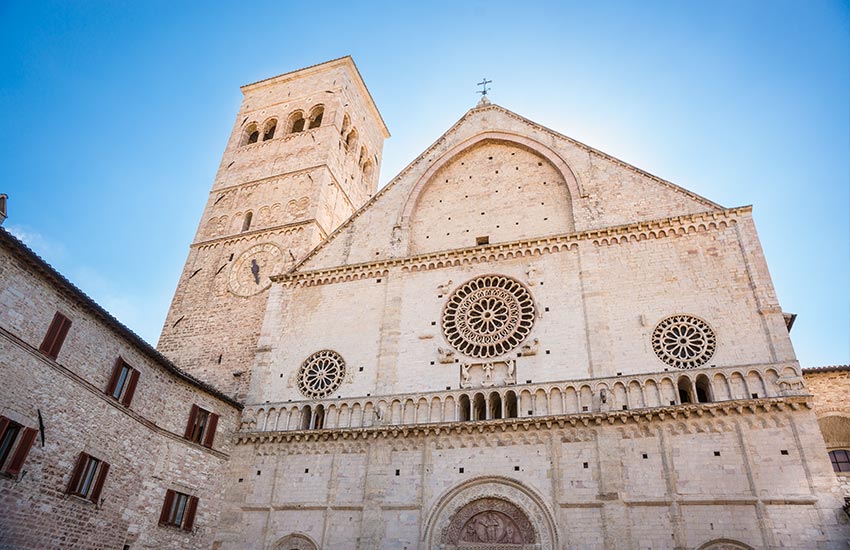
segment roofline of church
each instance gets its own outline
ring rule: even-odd
[[[461,120],[471,113],[479,110],[496,109],[521,120],[527,124],[538,127],[551,134],[566,140],[578,147],[609,160],[641,175],[671,188],[709,206],[720,209],[726,209],[722,205],[677,184],[653,174],[621,159],[571,137],[525,117],[507,108],[495,103],[488,103],[483,105],[477,105],[468,111]]]
[[[353,59],[349,54],[341,57],[257,81],[240,87],[243,94],[248,91],[268,85],[275,84],[288,80],[310,74],[315,74],[339,66],[347,66],[352,69],[355,77],[355,81],[366,99],[370,109],[379,122],[385,139],[390,137],[390,133],[384,120],[362,76]]]
[[[836,372],[841,372],[850,371],[850,364],[848,365],[835,365],[815,367],[802,368],[803,374],[817,373]]]
[[[180,369],[153,347],[129,328],[123,324],[85,293],[66,278],[25,244],[5,229],[0,226],[0,243],[8,248],[18,257],[48,279],[83,307],[136,347],[151,359],[179,378],[241,410],[245,405],[212,386],[193,377]]]

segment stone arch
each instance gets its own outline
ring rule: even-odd
[[[300,110],[297,110],[289,115],[287,126],[287,134],[299,133],[303,131],[306,123],[304,112]]]
[[[513,479],[493,476],[473,478],[450,489],[440,496],[424,520],[423,539],[427,550],[442,548],[450,550],[458,547],[457,542],[465,543],[458,531],[481,513],[496,512],[490,519],[505,526],[505,516],[513,521],[516,526],[525,530],[520,535],[522,542],[512,542],[506,548],[524,549],[541,548],[559,548],[558,535],[553,513],[546,505],[544,499],[531,488]],[[495,534],[492,530],[485,538],[495,537],[500,533],[506,535],[505,529],[496,529]],[[524,541],[530,539],[527,545]]]
[[[493,141],[511,143],[530,150],[549,161],[562,175],[567,183],[568,189],[573,200],[586,196],[582,189],[578,180],[573,172],[564,160],[555,152],[541,143],[528,137],[513,133],[496,131],[487,131],[472,137],[451,148],[432,164],[429,168],[419,179],[411,191],[405,204],[400,222],[405,227],[423,190],[434,174],[460,154],[476,145],[486,141]]]
[[[312,129],[320,127],[321,125],[324,113],[324,105],[320,104],[315,106],[310,110],[309,121],[308,129]]]
[[[262,140],[265,141],[270,140],[274,138],[278,123],[277,118],[273,117],[266,121],[263,125],[263,133]]]
[[[754,548],[741,542],[730,539],[724,539],[716,539],[705,543],[697,548],[697,550],[754,550]]]
[[[318,550],[318,545],[308,536],[298,533],[292,533],[278,540],[271,548],[273,550]]]
[[[258,142],[260,135],[258,124],[256,122],[252,122],[246,126],[242,136],[240,145],[244,146],[245,145],[253,144]]]
[[[468,242],[469,246],[474,245],[476,235],[465,235],[461,229],[473,221],[453,198],[459,192],[461,201],[464,195],[454,180],[443,183],[442,174],[448,169],[447,175],[466,170],[460,166],[484,153],[484,147],[505,155],[510,151],[516,151],[517,159],[537,159],[536,163],[519,164],[516,168],[535,180],[538,173],[544,183],[554,177],[557,185],[546,188],[534,186],[527,189],[537,189],[532,193],[542,201],[525,204],[535,210],[550,226],[533,229],[535,236],[541,230],[558,233],[575,231],[575,201],[583,195],[575,175],[563,159],[545,145],[522,135],[496,131],[481,133],[453,147],[433,162],[415,184],[408,195],[397,225],[401,228],[404,245],[408,253],[426,252]],[[509,195],[520,192],[509,186],[505,187],[509,174],[513,174],[513,166],[509,173],[503,170],[495,176],[496,185],[509,196],[497,195],[487,213],[488,219],[496,224],[490,228],[490,240],[514,240],[527,237],[532,229],[525,224],[498,222],[500,209],[510,202]],[[418,222],[417,213],[422,205],[448,217],[444,221],[450,224],[446,229],[449,233],[427,233]],[[450,200],[431,202],[429,194],[445,195]],[[457,231],[450,231],[455,224]]]

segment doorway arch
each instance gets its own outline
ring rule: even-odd
[[[537,492],[516,480],[502,477],[480,477],[466,481],[445,492],[437,501],[426,517],[423,533],[424,548],[428,550],[444,549],[451,550],[466,548],[486,548],[488,544],[511,550],[534,550],[559,547],[554,515]]]

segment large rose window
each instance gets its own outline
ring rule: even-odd
[[[716,338],[713,330],[705,321],[690,315],[674,315],[663,320],[657,325],[652,335],[652,343],[655,353],[662,361],[671,366],[683,369],[697,368],[708,362],[714,354],[716,347]]]
[[[345,363],[343,359],[337,352],[330,350],[322,350],[311,355],[303,363],[298,374],[298,388],[306,397],[315,399],[326,397],[339,387],[345,375]]]
[[[534,323],[535,307],[530,294],[524,286],[514,279],[503,276],[489,275],[475,278],[467,282],[453,292],[449,298],[442,315],[442,331],[448,343],[459,352],[470,357],[483,358],[490,358],[504,355],[519,346],[529,334]]]

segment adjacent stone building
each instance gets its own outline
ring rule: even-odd
[[[227,474],[241,404],[183,372],[110,315],[7,232],[0,230],[0,403],[0,548],[41,550],[65,548],[115,549],[128,548],[209,548],[219,522],[222,497],[220,479]]]
[[[0,480],[0,499],[11,511],[0,522],[0,545],[27,548],[210,548],[221,550],[651,549],[848,548],[847,483],[836,478],[848,419],[846,369],[801,372],[748,207],[724,207],[489,102],[486,97],[383,188],[376,190],[385,125],[352,59],[347,57],[242,87],[244,97],[157,347],[151,349],[5,232],[0,297],[4,371],[14,383],[0,388],[0,420],[17,427],[4,470],[31,443],[20,468]]]

